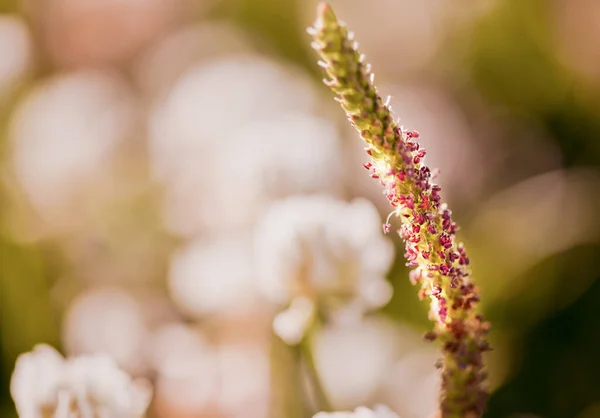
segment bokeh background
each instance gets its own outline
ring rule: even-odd
[[[1,0],[0,25],[0,417],[15,417],[8,389],[15,358],[41,341],[52,344],[68,355],[105,351],[133,375],[151,378],[155,388],[151,417],[305,417],[307,412],[295,354],[271,336],[270,323],[277,308],[264,301],[255,286],[253,227],[271,204],[289,196],[317,193],[348,200],[362,196],[374,201],[384,219],[390,210],[379,188],[360,166],[366,160],[359,139],[324,86],[305,29],[314,20],[315,0]],[[492,344],[495,349],[488,357],[492,392],[486,417],[599,418],[600,414],[600,119],[600,3],[594,0],[372,0],[331,0],[340,18],[350,25],[374,69],[381,94],[391,94],[393,109],[407,128],[420,130],[429,165],[442,169],[438,180],[460,226],[482,294],[481,309],[493,325]],[[401,244],[396,236],[397,260],[387,276],[395,291],[390,304],[358,323],[324,330],[315,344],[316,363],[336,407],[386,402],[404,418],[424,418],[435,404],[435,348],[419,338],[429,328],[426,306],[418,301],[402,259]]]

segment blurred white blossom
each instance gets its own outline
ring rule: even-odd
[[[260,346],[256,345],[233,344],[220,346],[218,350],[219,362],[219,373],[218,400],[220,412],[231,418],[263,418],[269,415],[270,397],[270,361],[267,350]]]
[[[411,351],[401,356],[398,362],[388,368],[382,380],[382,387],[377,399],[391,406],[404,418],[415,418],[432,417],[439,406],[439,395],[441,384],[440,371],[434,367],[441,356],[436,347],[422,340],[412,347]]]
[[[15,402],[20,418],[42,418],[48,416],[54,416],[58,418],[68,418],[73,416],[86,417],[119,418],[135,418],[143,416],[151,398],[151,389],[147,382],[140,380],[133,380],[108,357],[99,355],[95,356],[74,358],[65,360],[56,350],[46,345],[37,345],[33,351],[21,355],[17,361],[11,382],[11,394]]]
[[[18,106],[10,124],[9,133],[13,151],[12,158],[17,177],[27,196],[42,218],[52,222],[72,222],[75,198],[106,177],[107,166],[121,143],[131,131],[135,117],[135,107],[132,93],[118,76],[97,70],[88,70],[54,76],[33,89]]]
[[[412,337],[404,341],[404,335],[393,322],[382,317],[373,316],[362,320],[346,321],[335,321],[329,324],[316,334],[313,340],[313,349],[315,361],[323,386],[334,407],[342,409],[351,408],[372,401],[389,370],[396,362],[405,344],[412,344]]]
[[[172,256],[168,283],[171,296],[180,308],[187,314],[198,317],[209,314],[228,313],[245,310],[255,304],[257,299],[251,242],[243,237],[221,237],[215,241],[208,242],[199,239],[190,242]]]
[[[261,120],[275,121],[278,115],[293,112],[308,113],[314,108],[316,100],[314,89],[304,75],[292,73],[289,69],[269,60],[249,55],[235,55],[191,67],[180,77],[164,100],[156,105],[152,113],[150,123],[150,154],[153,171],[160,178],[166,178],[210,159],[213,155],[205,155],[206,143],[214,143],[229,150],[231,137],[251,123]]]
[[[264,348],[259,345],[249,344],[231,344],[213,345],[208,343],[198,331],[181,324],[172,324],[164,327],[157,331],[151,344],[153,362],[157,371],[156,393],[157,399],[157,408],[162,416],[196,416],[201,415],[216,416],[261,418],[268,415],[270,371],[268,354]]]
[[[62,384],[64,365],[64,359],[55,349],[45,345],[40,345],[32,352],[21,355],[17,361],[11,381],[10,391],[21,418],[36,418],[41,416],[42,410],[52,410],[56,408],[58,401],[58,393]]]
[[[237,164],[246,164],[251,171],[249,173],[261,183],[258,192],[269,198],[286,197],[295,194],[322,192],[336,194],[340,188],[343,162],[340,158],[340,146],[337,130],[331,122],[325,119],[298,113],[288,113],[273,119],[260,120],[249,124],[237,133],[229,158]]]
[[[399,418],[399,416],[387,407],[382,405],[377,405],[375,409],[371,409],[364,407],[357,407],[354,411],[344,412],[321,412],[315,415],[313,418]]]
[[[141,371],[145,367],[143,360],[139,355],[146,337],[147,330],[140,304],[130,295],[126,292],[117,288],[92,288],[78,295],[68,308],[63,322],[63,341],[69,353],[75,355],[100,353],[109,355],[116,360],[118,364],[130,371]]]
[[[171,187],[185,186],[183,190],[175,188],[167,196],[175,199],[171,208],[175,210],[180,207],[185,211],[191,211],[194,207],[195,215],[172,211],[169,224],[176,230],[186,230],[196,219],[202,230],[221,233],[225,230],[234,231],[251,227],[264,209],[273,198],[284,197],[299,193],[323,192],[336,193],[341,184],[341,165],[339,160],[337,134],[331,123],[322,119],[296,114],[290,114],[277,119],[250,123],[230,138],[226,144],[213,145],[208,154],[210,160],[200,166],[196,163],[195,171],[178,178]],[[187,207],[185,203],[190,201],[190,195],[201,189],[203,198],[198,204]]]
[[[157,375],[155,386],[156,395],[159,408],[172,408],[190,411],[199,411],[206,407],[213,393],[213,388],[216,377],[216,359],[210,347],[201,334],[195,330],[182,324],[169,324],[159,328],[153,334],[148,343],[149,356]]]
[[[348,204],[328,196],[296,196],[275,203],[267,210],[257,228],[255,238],[256,259],[260,286],[263,292],[270,300],[287,305],[295,296],[302,295],[313,298],[330,298],[347,301],[359,300],[366,308],[376,308],[386,304],[391,296],[391,287],[384,279],[394,257],[394,249],[390,240],[383,236],[381,216],[370,202],[359,198]],[[377,283],[378,291],[373,293],[372,283]]]
[[[305,77],[270,61],[249,56],[235,56],[190,68],[178,81],[164,100],[153,111],[150,122],[150,156],[153,173],[165,186],[165,222],[169,230],[180,236],[191,237],[203,232],[222,233],[224,228],[235,231],[252,226],[260,212],[274,198],[300,193],[317,192],[337,193],[341,186],[340,144],[337,131],[329,121],[313,116],[316,99],[313,87]]]

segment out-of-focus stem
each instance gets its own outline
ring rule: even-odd
[[[280,339],[277,335],[273,334],[271,346],[271,392],[273,396],[271,398],[270,418],[278,418],[283,416],[291,418],[305,418],[310,415],[304,394],[302,384],[301,361],[301,354],[296,347],[291,347]]]
[[[311,383],[311,388],[313,391],[317,408],[320,411],[332,411],[332,407],[321,379],[314,357],[312,347],[312,334],[313,330],[310,330],[306,335],[302,342],[300,343],[299,348],[303,360]]]
[[[411,282],[422,285],[419,294],[422,299],[429,298],[431,303],[430,317],[434,324],[434,330],[426,335],[428,339],[441,341],[443,351],[442,387],[440,402],[440,413],[443,418],[480,417],[483,413],[487,396],[484,386],[486,376],[483,370],[482,353],[490,349],[485,339],[489,326],[475,310],[480,295],[470,277],[469,259],[463,246],[454,239],[457,227],[446,204],[441,202],[440,187],[432,182],[432,170],[421,162],[426,153],[414,140],[420,135],[415,131],[405,131],[393,118],[390,107],[378,94],[370,68],[344,24],[340,22],[328,4],[322,2],[318,7],[318,16],[314,26],[308,30],[314,39],[313,47],[321,58],[320,65],[328,75],[324,83],[331,89],[353,125],[368,146],[366,150],[373,160],[364,165],[374,179],[378,179],[402,224],[399,233],[406,243],[407,266],[412,267]],[[392,227],[387,221],[383,228],[387,233]]]

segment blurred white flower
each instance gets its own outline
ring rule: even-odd
[[[163,374],[177,374],[185,370],[185,364],[192,364],[197,356],[205,353],[208,349],[208,345],[200,333],[192,328],[181,323],[174,322],[160,326],[149,335],[146,344],[149,359],[153,369]]]
[[[323,119],[297,114],[289,114],[272,120],[251,123],[235,133],[222,144],[209,144],[188,169],[181,165],[178,173],[167,183],[166,202],[166,220],[168,228],[179,235],[190,236],[202,231],[222,233],[224,229],[234,231],[250,227],[271,199],[295,194],[321,192],[338,194],[342,184],[342,166],[339,156],[340,146],[337,132],[331,123]],[[184,159],[192,157],[188,155]]]
[[[389,370],[397,360],[405,344],[412,344],[412,337],[405,341],[403,334],[394,323],[382,317],[372,317],[357,321],[334,322],[328,325],[315,335],[313,342],[313,349],[315,361],[324,388],[334,406],[341,409],[352,408],[358,405],[368,403],[372,400]]]
[[[310,325],[315,313],[315,309],[314,302],[309,298],[301,296],[293,300],[288,308],[277,315],[273,322],[273,331],[286,343],[290,345],[295,345],[300,343]]]
[[[269,415],[271,378],[270,373],[270,360],[267,350],[257,345],[231,344],[218,347],[219,365],[219,384],[217,397],[220,411],[229,418],[263,418]]]
[[[333,124],[327,120],[298,113],[279,115],[274,119],[267,119],[254,122],[250,124],[236,134],[232,152],[229,156],[235,164],[249,164],[253,174],[260,182],[260,193],[271,198],[287,197],[293,194],[324,192],[335,194],[340,190],[343,162],[340,157],[340,144],[338,140],[339,134]]]
[[[17,360],[10,384],[10,392],[21,418],[36,418],[41,416],[41,410],[52,410],[56,408],[58,401],[58,393],[62,384],[64,360],[60,354],[51,347],[44,345],[35,346],[34,351],[23,354]]]
[[[231,230],[248,229],[270,199],[297,193],[320,192],[337,193],[341,186],[342,165],[339,158],[340,146],[337,131],[330,122],[313,116],[316,99],[313,88],[304,75],[295,75],[288,70],[267,60],[246,56],[238,56],[191,68],[175,85],[162,104],[157,106],[150,120],[151,141],[150,145],[151,165],[155,176],[162,181],[166,189],[164,216],[168,228],[177,235],[189,237],[202,232],[222,232],[225,227]]]
[[[364,407],[357,407],[354,411],[344,412],[321,412],[313,416],[313,418],[398,418],[400,417],[386,406],[382,405],[377,405],[374,410]]]
[[[131,93],[122,80],[108,73],[90,70],[55,76],[32,90],[18,107],[9,127],[9,133],[14,152],[12,157],[18,179],[32,203],[44,219],[56,222],[72,222],[72,211],[74,198],[81,194],[102,178],[113,155],[119,145],[131,131],[134,113],[134,103]]]
[[[322,332],[317,334],[313,344],[315,360],[324,388],[335,408],[340,409],[349,409],[359,405],[378,403],[389,405],[403,418],[420,418],[432,416],[438,406],[438,398],[441,380],[439,370],[434,367],[440,355],[436,347],[423,340],[421,334],[410,327],[396,323],[382,317],[370,317],[370,318],[352,322],[335,322],[324,328]]]
[[[439,405],[439,394],[441,383],[440,371],[434,367],[440,356],[439,351],[429,343],[421,340],[413,346],[412,351],[401,356],[400,360],[394,365],[388,368],[383,379],[382,388],[377,399],[386,403],[394,408],[404,418],[420,418],[433,416]]]
[[[10,93],[20,79],[25,75],[32,63],[32,40],[28,29],[24,21],[17,16],[5,15],[0,16],[0,49],[2,53],[0,57],[0,94]]]
[[[393,260],[394,252],[393,243],[383,236],[381,219],[378,212],[370,202],[360,199],[348,203],[325,196],[296,196],[273,204],[266,212],[256,230],[255,245],[259,284],[264,294],[273,301],[283,304],[289,303],[295,296],[302,295],[314,298],[321,297],[337,299],[346,302],[359,300],[368,308],[377,308],[386,303],[391,295],[391,288],[384,278]],[[379,282],[377,292],[370,291],[363,293],[374,282]]]
[[[157,374],[156,392],[157,400],[157,408],[162,416],[195,416],[205,414],[211,416],[216,416],[261,418],[268,415],[270,374],[269,359],[266,350],[258,345],[230,344],[210,346],[198,332],[182,324],[172,324],[164,327],[157,331],[150,345]]]
[[[63,326],[63,342],[69,354],[73,355],[103,353],[108,355],[116,360],[118,364],[130,371],[140,372],[145,365],[140,353],[147,331],[142,311],[138,302],[126,292],[117,288],[105,288],[103,289],[91,289],[77,296],[68,309],[65,316]]]
[[[156,388],[156,395],[160,405],[169,404],[173,408],[189,411],[202,411],[213,396],[216,377],[216,358],[209,345],[198,332],[182,324],[170,324],[157,329],[149,340],[148,348],[151,361],[157,373]]]
[[[168,284],[171,297],[184,312],[195,317],[201,317],[208,314],[225,314],[244,310],[254,305],[257,300],[254,269],[251,242],[243,237],[222,237],[216,241],[206,242],[200,240],[192,241],[172,256]]]
[[[325,192],[335,194],[341,186],[341,164],[339,158],[339,146],[337,133],[332,124],[322,119],[296,114],[289,114],[275,119],[251,123],[235,133],[226,143],[213,145],[194,164],[193,171],[181,173],[169,187],[167,193],[167,209],[168,223],[174,231],[186,234],[186,230],[202,230],[221,233],[225,230],[238,231],[253,225],[260,213],[272,198],[285,197],[298,193]]]
[[[54,349],[46,345],[37,345],[33,351],[22,355],[18,358],[11,381],[11,393],[21,418],[41,418],[46,416],[69,417],[73,412],[78,416],[90,416],[124,418],[142,417],[151,399],[151,389],[148,383],[142,380],[133,380],[116,365],[109,357],[101,356],[75,358],[66,360]]]
[[[205,155],[207,143],[216,143],[218,147],[232,148],[229,144],[233,135],[251,123],[260,120],[275,121],[276,116],[290,112],[308,113],[314,108],[316,100],[314,89],[307,79],[272,61],[249,55],[235,55],[192,67],[182,75],[164,100],[155,107],[150,120],[150,153],[152,168],[157,177],[163,179],[212,159],[212,154]]]
[[[91,407],[97,410],[97,416],[114,417],[137,417],[143,415],[150,401],[150,386],[142,381],[134,383],[128,375],[119,369],[114,361],[109,356],[97,355],[76,357],[69,361],[66,370],[66,385],[72,388],[76,398],[89,402]]]

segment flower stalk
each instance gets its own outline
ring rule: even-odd
[[[367,145],[366,151],[372,160],[364,165],[372,177],[380,182],[389,201],[402,224],[398,232],[405,242],[407,266],[413,269],[410,275],[411,283],[420,285],[419,298],[431,300],[430,318],[434,323],[434,329],[426,334],[427,339],[440,341],[443,350],[442,385],[440,399],[440,415],[444,418],[480,417],[483,413],[487,396],[482,354],[490,349],[485,339],[490,327],[476,311],[479,294],[470,277],[469,260],[464,247],[455,238],[457,227],[446,204],[441,201],[440,187],[432,182],[434,176],[430,168],[422,163],[426,151],[415,141],[420,135],[415,131],[407,131],[394,120],[389,104],[380,97],[373,83],[374,78],[364,56],[359,53],[352,34],[337,18],[330,5],[323,3],[318,6],[317,20],[309,32],[314,38],[313,47],[320,57],[319,65],[324,69],[327,76],[324,82],[333,92],[349,119]],[[382,228],[386,233],[392,229],[388,219]]]
[[[307,373],[311,384],[316,405],[319,411],[332,411],[333,409],[322,381],[315,361],[312,344],[312,336],[313,330],[311,330],[299,345],[299,349],[306,368]]]

